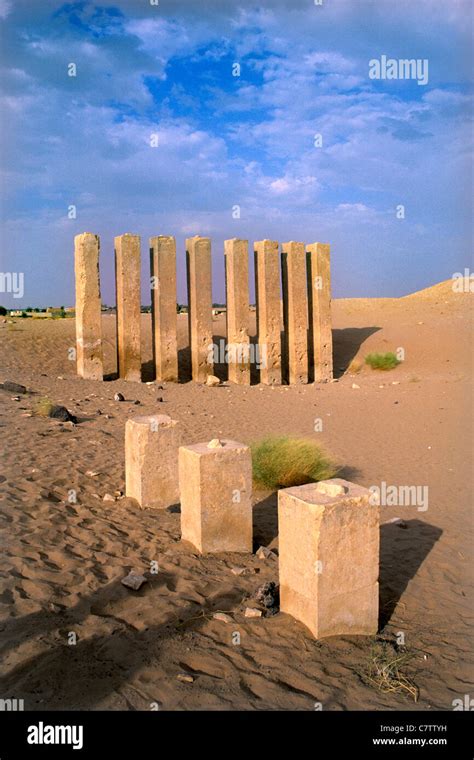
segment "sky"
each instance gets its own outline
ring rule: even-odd
[[[178,302],[185,302],[185,239],[196,234],[212,237],[213,301],[224,301],[224,239],[272,240],[330,243],[334,297],[400,296],[444,280],[472,265],[472,2],[467,0],[161,0],[101,0],[62,3],[54,0],[0,0],[1,64],[1,207],[0,272],[24,273],[24,296],[0,292],[0,303],[10,308],[74,304],[73,236],[86,231],[100,235],[102,301],[115,304],[113,238],[128,231],[142,236],[142,304],[150,303],[148,238],[159,234],[176,236],[178,259]],[[418,60],[429,68],[425,85],[416,78],[370,78],[371,61],[383,58]]]

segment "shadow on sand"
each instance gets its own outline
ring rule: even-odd
[[[357,354],[361,346],[367,338],[382,328],[373,326],[371,327],[336,329],[332,331],[333,341],[333,355],[334,377],[337,378],[342,376],[347,370],[352,360]]]

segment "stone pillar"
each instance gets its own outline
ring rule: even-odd
[[[250,352],[249,329],[249,299],[248,276],[248,240],[234,239],[225,241],[226,302],[227,328],[227,341],[229,358],[228,369],[228,379],[237,384],[250,385]]]
[[[251,504],[252,484],[252,470],[250,450],[248,446],[229,440],[216,440],[204,443],[181,447],[179,451],[179,476],[181,503],[181,519],[182,539],[190,542],[201,553],[238,552],[252,552],[252,508]]]
[[[76,304],[75,308],[77,371],[78,375],[86,379],[103,380],[103,362],[101,328],[101,303],[99,265],[100,240],[98,236],[91,233],[83,233],[75,237],[75,270]]]
[[[309,376],[316,382],[327,382],[333,378],[333,359],[332,336],[330,261],[330,244],[316,243],[307,246],[308,301],[309,307],[309,331],[308,342],[310,354],[310,368],[314,368]]]
[[[213,341],[212,316],[212,281],[211,258],[211,242],[209,238],[195,236],[186,240],[187,277],[188,291],[188,312],[189,338],[191,357],[192,379],[198,382],[205,382],[208,375],[213,375],[212,345]]]
[[[151,303],[152,309],[152,346],[156,380],[161,381],[169,381],[176,382],[178,378],[176,283],[176,245],[174,237],[159,236],[150,238]]]
[[[378,626],[379,522],[379,506],[370,504],[371,493],[366,489],[342,479],[333,479],[278,491],[280,608],[307,626],[316,638],[334,635],[375,635]]]
[[[117,341],[118,373],[120,378],[131,381],[141,382],[141,301],[140,278],[140,237],[128,233],[115,238],[116,291],[117,305]]]
[[[166,415],[137,416],[127,420],[125,427],[125,450],[126,496],[135,498],[142,507],[163,509],[179,502],[178,466],[178,454],[179,446],[177,422]]]
[[[260,366],[260,382],[268,385],[281,384],[281,312],[279,259],[278,242],[267,240],[254,243],[255,257],[255,274],[257,309],[257,320],[258,346]]]
[[[292,242],[282,244],[282,278],[285,349],[284,375],[289,384],[299,384],[308,382],[308,311],[307,292],[306,255],[304,243]]]

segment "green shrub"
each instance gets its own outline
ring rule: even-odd
[[[35,414],[44,417],[48,417],[50,412],[54,405],[50,399],[46,397],[42,397],[37,403],[35,409]]]
[[[368,354],[365,358],[365,363],[369,365],[373,369],[386,371],[395,368],[401,362],[393,352],[389,352],[384,354],[376,353]]]
[[[315,442],[309,439],[299,439],[286,436],[270,436],[251,445],[253,476],[255,485],[272,489],[284,488],[327,479],[333,477],[337,471],[337,467]]]

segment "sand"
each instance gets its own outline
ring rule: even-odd
[[[112,380],[103,383],[78,379],[67,349],[74,346],[74,319],[0,321],[2,362],[0,379],[23,383],[33,392],[14,401],[14,394],[0,391],[3,455],[0,481],[2,533],[0,604],[1,696],[25,699],[25,709],[310,710],[344,710],[452,709],[452,701],[472,692],[470,625],[473,607],[472,544],[472,415],[470,294],[453,294],[450,282],[402,299],[340,299],[333,302],[336,383],[304,387],[203,387],[190,382],[157,386]],[[166,413],[180,421],[184,444],[223,436],[247,443],[271,432],[310,436],[332,453],[342,467],[342,476],[364,484],[429,485],[429,509],[423,513],[414,506],[382,507],[381,544],[381,638],[394,643],[404,633],[405,651],[412,655],[404,670],[420,690],[417,703],[407,692],[382,692],[363,677],[372,659],[375,638],[339,637],[317,641],[296,621],[282,613],[268,618],[245,618],[244,612],[261,583],[278,580],[278,560],[236,555],[198,556],[180,540],[179,513],[141,510],[126,497],[104,503],[103,495],[124,491],[124,425],[130,415]],[[255,544],[278,548],[275,493],[254,493]],[[383,374],[366,367],[353,375],[347,365],[373,351],[389,351],[403,346],[406,360],[394,370]],[[42,396],[64,405],[80,419],[76,426],[28,414]],[[105,372],[115,372],[115,319],[104,315]],[[151,319],[143,314],[145,380],[151,369]],[[188,369],[186,317],[178,318],[181,371]],[[120,581],[132,569],[149,578],[139,591],[128,590]],[[226,334],[223,316],[214,321],[215,336]],[[218,610],[230,615],[232,623],[212,618]],[[323,432],[314,432],[315,418],[323,420]],[[126,402],[113,401],[117,390],[124,394]],[[235,566],[246,568],[245,575],[232,574]],[[72,488],[77,494],[76,504],[67,500]],[[158,562],[159,574],[150,573],[152,561]],[[400,516],[406,527],[387,521]]]

